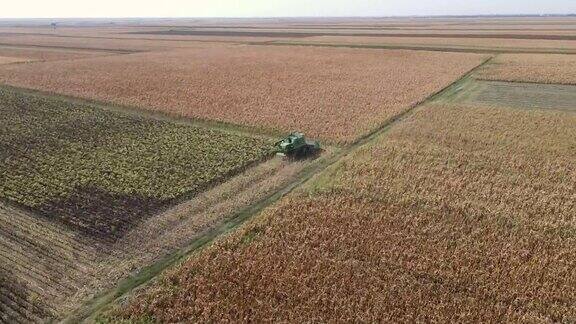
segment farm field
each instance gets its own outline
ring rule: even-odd
[[[52,49],[81,50],[85,50],[107,52],[115,52],[121,54],[152,51],[162,51],[180,48],[190,48],[201,47],[203,43],[193,42],[186,42],[181,39],[178,43],[170,39],[138,38],[132,37],[128,39],[126,38],[110,36],[106,37],[82,36],[51,37],[44,35],[21,35],[17,36],[0,34],[0,45],[9,46],[22,46]]]
[[[490,80],[518,82],[524,82],[554,84],[569,84],[576,85],[576,57],[572,55],[524,55],[517,54],[513,55],[500,55],[495,61],[491,68],[485,70],[479,77],[483,79]]]
[[[496,52],[500,51],[521,52],[529,52],[576,53],[576,40],[558,40],[526,39],[504,38],[468,38],[464,37],[460,38],[438,37],[388,37],[382,36],[376,37],[364,36],[360,37],[352,36],[318,36],[290,41],[277,41],[277,43],[282,44],[325,45],[340,46],[370,46],[407,47],[427,49],[435,49],[449,51],[461,51],[466,50],[471,52],[480,51],[485,51]]]
[[[68,102],[21,94],[10,90],[0,90],[0,122],[5,126],[0,134],[0,172],[0,198],[37,211],[49,218],[57,220],[84,234],[108,240],[122,234],[141,219],[156,212],[173,201],[202,191],[210,185],[269,154],[272,139],[243,136],[212,130],[128,116],[86,105],[76,105]]]
[[[574,229],[576,210],[576,91],[572,73],[576,51],[576,17],[436,17],[432,18],[67,19],[0,20],[0,323],[95,322],[576,322],[576,261]],[[319,140],[323,150],[303,160],[275,156],[275,143],[292,131],[304,132],[309,140]]]
[[[395,115],[422,101],[483,62],[487,57],[482,55],[468,54],[351,49],[307,48],[291,51],[289,47],[237,46],[218,46],[189,50],[112,56],[74,61],[48,62],[23,66],[8,66],[0,69],[0,80],[8,84],[142,108],[182,116],[251,126],[281,132],[289,132],[295,129],[302,131],[314,138],[321,138],[336,143],[347,143],[370,131]]]
[[[496,30],[492,31],[449,30],[400,30],[346,29],[301,28],[288,28],[245,27],[232,29],[227,27],[222,28],[216,27],[197,27],[195,28],[178,28],[140,31],[130,32],[130,34],[143,35],[169,35],[192,36],[237,37],[258,37],[289,38],[334,37],[395,37],[436,38],[453,38],[486,39],[494,38],[499,39],[522,39],[545,40],[559,40],[572,41],[576,40],[576,36],[573,31],[569,30],[551,34],[550,32],[542,31],[524,31],[524,32]]]
[[[576,124],[576,116],[572,113],[489,107],[432,105],[418,108],[415,113],[372,142],[327,170],[305,188],[267,210],[243,229],[205,249],[171,271],[114,312],[113,319],[153,319],[166,322],[218,320],[235,321],[247,318],[256,321],[274,320],[297,322],[313,319],[321,322],[336,318],[343,321],[393,321],[485,322],[494,321],[541,322],[573,322],[576,318],[576,256],[574,252],[574,211],[576,207],[576,174],[573,167]]]

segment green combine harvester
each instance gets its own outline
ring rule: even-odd
[[[321,149],[320,144],[318,141],[307,140],[303,133],[293,132],[289,136],[275,144],[276,149],[278,154],[290,157],[297,158],[304,158],[319,153]]]

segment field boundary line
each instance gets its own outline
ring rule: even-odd
[[[63,323],[94,322],[99,314],[106,309],[116,301],[126,296],[132,291],[151,282],[166,269],[183,260],[223,235],[232,231],[303,184],[312,179],[316,175],[386,132],[397,123],[407,118],[420,107],[446,93],[451,93],[462,81],[467,79],[476,71],[491,61],[494,57],[489,57],[470,70],[452,83],[432,94],[425,99],[414,104],[369,132],[359,137],[355,141],[327,156],[319,158],[299,172],[297,176],[285,186],[264,197],[257,202],[241,210],[226,220],[199,234],[184,247],[166,256],[155,263],[143,268],[134,276],[121,280],[116,287],[101,293],[82,305],[73,312],[64,318]]]
[[[398,50],[406,50],[425,51],[459,53],[492,54],[546,54],[569,55],[576,55],[576,50],[564,50],[560,49],[556,50],[546,49],[514,49],[496,48],[492,49],[488,48],[482,49],[483,48],[449,47],[421,46],[415,45],[405,45],[367,44],[349,44],[339,43],[303,42],[281,41],[272,41],[270,42],[264,42],[260,43],[256,42],[246,42],[247,45],[287,46],[299,46],[322,47],[347,48],[381,49]]]
[[[135,106],[124,105],[106,102],[93,99],[81,98],[63,94],[29,88],[10,85],[5,83],[0,85],[0,89],[4,89],[42,98],[53,99],[65,101],[70,103],[93,106],[99,109],[123,114],[127,116],[133,116],[143,118],[147,118],[160,121],[170,122],[181,125],[185,125],[220,130],[229,134],[237,134],[247,136],[261,136],[273,139],[278,139],[286,134],[278,130],[255,127],[205,119],[188,117],[182,117],[155,110],[149,110]]]

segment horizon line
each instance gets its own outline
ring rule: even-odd
[[[63,20],[84,19],[106,19],[110,20],[121,19],[280,19],[293,19],[316,18],[453,18],[504,17],[576,17],[576,13],[567,13],[563,14],[557,13],[550,13],[532,14],[525,13],[521,14],[476,14],[432,15],[381,15],[371,16],[367,15],[337,16],[317,16],[313,15],[295,16],[121,16],[117,17],[109,16],[101,16],[93,17],[83,16],[65,17],[0,17],[0,20],[51,20],[59,19]]]

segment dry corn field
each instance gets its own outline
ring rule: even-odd
[[[516,82],[524,82],[554,84],[569,84],[576,85],[576,56],[572,55],[511,54],[497,56],[492,65],[481,73],[479,77],[486,80],[492,80]]]
[[[154,320],[163,322],[244,321],[301,321],[431,322],[576,322],[576,259],[575,244],[576,176],[575,161],[576,115],[570,113],[518,110],[489,107],[431,105],[418,109],[413,115],[376,140],[327,170],[304,190],[268,209],[240,231],[198,253],[113,313],[108,319]]]
[[[298,41],[309,43],[347,44],[370,45],[405,46],[420,46],[444,48],[466,48],[472,51],[476,49],[511,50],[546,50],[567,51],[576,52],[576,40],[553,40],[531,39],[513,39],[491,38],[449,38],[435,37],[431,38],[417,37],[386,37],[382,36],[376,37],[364,36],[360,37],[350,36],[319,36],[306,38]]]
[[[16,67],[10,66],[0,69],[0,80],[8,84],[149,109],[180,116],[214,120],[282,131],[300,130],[312,137],[318,137],[335,142],[349,142],[373,129],[397,114],[426,99],[481,63],[487,57],[479,55],[424,52],[314,48],[212,46],[207,48],[166,52],[122,55],[64,62],[49,62]]]
[[[155,51],[163,51],[172,50],[180,48],[190,48],[203,47],[202,43],[194,42],[188,42],[182,39],[179,41],[173,41],[177,39],[166,39],[150,37],[130,37],[129,39],[112,35],[106,37],[91,35],[82,35],[76,36],[72,35],[68,35],[61,37],[48,37],[44,35],[34,35],[36,34],[13,36],[0,35],[0,44],[15,46],[25,46],[54,49],[81,50],[88,50],[108,52],[113,51],[128,53],[136,52]]]

